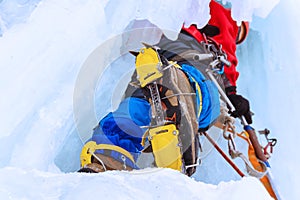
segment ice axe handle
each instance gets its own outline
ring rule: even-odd
[[[234,106],[225,93],[221,87],[218,83],[213,74],[212,70],[208,69],[206,71],[208,75],[213,82],[217,88],[220,94],[226,102],[228,105],[231,111],[232,112],[236,110]],[[249,125],[248,124],[244,116],[243,116],[240,118],[243,125],[245,126]]]
[[[250,126],[245,124],[244,129],[249,135],[249,136],[251,143],[252,144],[255,151],[256,157],[260,160],[264,162],[267,162],[267,159],[262,150],[261,145],[260,145],[254,129]]]

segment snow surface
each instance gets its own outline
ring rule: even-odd
[[[192,179],[172,170],[164,169],[147,169],[130,172],[110,172],[99,174],[82,174],[74,173],[79,167],[79,157],[82,145],[89,136],[100,118],[117,105],[125,86],[128,81],[133,68],[134,60],[126,51],[141,48],[141,41],[153,44],[158,40],[162,32],[172,39],[176,38],[182,24],[196,23],[201,27],[209,20],[208,0],[189,0],[184,3],[178,0],[149,1],[93,0],[1,0],[0,5],[0,89],[2,96],[0,100],[0,118],[1,122],[0,141],[0,199],[80,199],[93,197],[98,194],[108,199],[270,199],[263,187],[256,179],[248,177],[241,180],[214,150],[204,158],[202,165]],[[240,78],[238,82],[238,92],[250,99],[255,121],[254,127],[259,130],[267,127],[279,141],[271,161],[272,169],[281,193],[287,199],[299,199],[299,161],[297,161],[297,115],[300,110],[298,100],[299,71],[296,66],[299,55],[299,32],[297,28],[300,24],[298,13],[300,3],[290,0],[281,1],[275,0],[230,0],[234,17],[237,21],[250,20],[252,29],[246,42],[238,48]],[[226,142],[219,138],[220,145],[226,148]]]

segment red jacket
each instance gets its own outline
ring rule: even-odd
[[[236,65],[237,67],[238,61],[236,55],[236,40],[238,33],[238,27],[236,21],[233,20],[231,16],[231,11],[228,9],[226,9],[221,5],[213,0],[210,3],[210,9],[211,19],[210,19],[208,24],[216,26],[220,29],[220,34],[212,38],[218,43],[222,45],[222,49],[227,53],[228,59],[231,63],[231,67],[225,67],[225,73],[227,78],[232,86],[236,86],[236,81],[238,78],[239,74],[236,70]]]
[[[226,77],[229,80],[225,82],[225,87],[232,86],[236,86],[236,80],[238,79],[239,73],[235,70],[238,63],[236,55],[236,40],[238,33],[238,27],[235,21],[232,19],[230,10],[225,8],[220,4],[213,0],[210,3],[210,12],[211,18],[208,23],[209,24],[218,27],[221,33],[213,37],[213,38],[217,43],[222,45],[222,48],[226,53],[228,57],[226,58],[231,62],[231,66],[224,69]],[[196,26],[192,25],[188,28],[183,27],[183,29],[195,38],[199,42],[204,40],[202,35]]]

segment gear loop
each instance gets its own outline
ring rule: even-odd
[[[223,137],[227,140],[233,140],[233,138],[235,138],[237,134],[235,130],[235,128],[232,123],[231,117],[227,117],[229,118],[226,118],[224,125],[225,124],[223,131]],[[228,133],[228,134],[225,133],[229,132]]]

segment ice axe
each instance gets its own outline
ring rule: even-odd
[[[264,162],[268,167],[267,157],[266,157],[261,149],[261,146],[256,135],[254,128],[249,125],[246,120],[244,116],[240,116],[241,122],[244,127],[244,129],[249,135],[250,140],[255,150],[255,155],[256,153],[257,158]],[[231,111],[235,111],[236,110],[234,106],[225,93],[218,83],[213,74],[213,72],[211,69],[207,69],[206,71],[211,80],[212,80],[218,89],[219,92],[222,97],[228,105]]]
[[[271,188],[274,193],[273,197],[277,200],[278,200],[282,199],[275,182],[273,181],[273,177],[270,169],[270,165],[265,154],[264,154],[262,149],[255,132],[254,128],[249,125],[246,120],[244,116],[241,116],[240,118],[245,131],[248,133],[249,137],[250,140],[254,149],[256,157],[264,163],[267,168],[266,167],[266,172],[265,174],[270,184]],[[232,112],[236,110],[234,106],[221,87],[218,83],[214,75],[213,76],[214,71],[219,70],[217,66],[221,63],[226,64],[224,65],[230,66],[230,62],[228,61],[224,55],[219,55],[218,58],[211,63],[209,68],[206,69],[206,72],[210,78],[216,86],[221,96],[227,104]],[[275,145],[276,141],[274,144]]]

